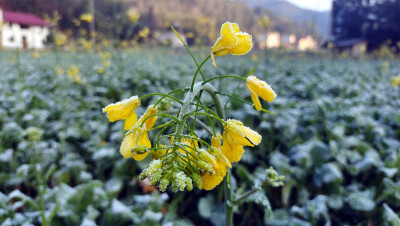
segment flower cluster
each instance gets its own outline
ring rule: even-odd
[[[207,81],[194,83],[196,76],[194,76],[192,87],[184,90],[176,90],[168,94],[150,94],[140,98],[136,96],[106,106],[103,110],[111,123],[120,120],[125,120],[123,128],[127,131],[120,147],[120,153],[125,158],[132,158],[138,161],[145,159],[151,153],[152,160],[139,176],[141,180],[149,178],[150,184],[157,185],[160,190],[165,191],[170,185],[174,191],[192,190],[195,186],[199,189],[211,190],[222,182],[232,164],[241,160],[246,147],[253,147],[260,144],[262,138],[260,134],[245,125],[240,121],[233,119],[225,120],[220,100],[214,87]],[[245,33],[241,33],[237,24],[228,22],[222,25],[220,37],[212,49],[212,55],[220,56],[230,53],[239,55],[249,51],[251,47],[251,36]],[[245,81],[250,91],[254,106],[258,111],[262,109],[259,97],[269,102],[274,101],[276,94],[267,83],[253,76],[247,78],[235,77]],[[163,96],[154,105],[150,105],[138,120],[135,111],[141,104],[141,99],[157,95]],[[204,105],[200,99],[202,91],[208,92],[213,98],[216,109],[216,112]],[[175,101],[180,108],[177,116],[172,115],[170,109],[162,106],[164,98],[169,98]],[[195,132],[198,127],[206,127],[210,134],[209,138],[202,138]],[[183,91],[187,92],[182,102],[169,94]],[[149,131],[158,129],[159,131],[153,143],[149,139]],[[202,117],[209,119],[211,129],[204,123],[200,121]],[[217,133],[215,129],[219,125],[223,135]],[[156,121],[161,123],[155,128]]]
[[[220,36],[212,48],[211,53],[213,64],[216,68],[216,64],[213,56],[223,56],[228,54],[239,55],[243,55],[247,53],[251,50],[252,46],[252,36],[244,32],[240,32],[239,25],[235,23],[225,22],[221,28],[221,32]]]
[[[395,77],[391,80],[391,85],[394,86],[400,86],[400,75],[399,75]]]

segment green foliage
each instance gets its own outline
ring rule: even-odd
[[[191,75],[196,70],[184,51],[138,49],[127,52],[112,52],[111,64],[102,75],[95,70],[103,64],[99,56],[87,53],[43,52],[41,58],[35,59],[28,53],[0,52],[0,223],[21,225],[25,223],[41,224],[43,211],[49,225],[96,224],[100,225],[157,224],[173,222],[179,224],[223,224],[222,185],[212,191],[173,192],[144,194],[144,188],[150,189],[149,184],[138,184],[138,175],[147,164],[124,158],[118,152],[123,135],[122,122],[109,123],[101,111],[102,107],[135,94],[141,96],[154,92],[168,92],[182,84],[191,84]],[[390,86],[390,78],[400,70],[397,62],[390,62],[386,72],[382,72],[382,60],[361,60],[276,56],[271,53],[269,59],[263,59],[254,74],[266,80],[278,94],[276,101],[270,104],[263,102],[263,106],[277,115],[261,113],[233,99],[227,104],[231,117],[239,119],[262,134],[263,139],[258,148],[246,151],[239,166],[234,166],[232,181],[236,192],[234,199],[266,179],[271,164],[278,173],[270,175],[272,185],[280,175],[285,176],[283,187],[267,186],[243,201],[243,205],[236,208],[234,220],[237,224],[298,225],[317,225],[329,223],[335,225],[398,225],[400,206],[400,153],[399,88]],[[244,76],[258,63],[250,61],[250,55],[238,58],[217,58],[218,67],[214,69],[211,64],[204,66],[203,71],[206,79],[219,75],[236,74]],[[226,93],[250,100],[250,93],[243,82],[228,84],[222,79],[214,81]],[[79,67],[82,84],[77,83],[65,73],[71,63]],[[173,112],[178,108],[165,101],[162,106]],[[193,53],[198,59],[207,56],[208,50]],[[153,103],[153,99],[143,99],[143,106]],[[63,69],[64,73],[56,74],[55,68]],[[208,134],[205,130],[197,128],[199,134]],[[139,116],[145,109],[141,107],[137,111]],[[182,98],[182,94],[176,92],[175,97]],[[228,100],[224,95],[223,104]]]

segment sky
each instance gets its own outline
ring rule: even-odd
[[[331,9],[332,1],[333,0],[285,0],[292,3],[302,8],[304,8],[319,11],[326,11]]]

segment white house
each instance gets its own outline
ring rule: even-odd
[[[0,6],[0,48],[12,48],[35,49],[42,49],[49,33],[48,24],[47,22],[35,15],[27,13],[17,12],[8,11],[4,10]]]

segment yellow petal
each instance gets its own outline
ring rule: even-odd
[[[127,135],[123,140],[121,145],[120,150],[121,155],[125,158],[133,157],[135,160],[140,161],[144,159],[148,154],[150,152],[147,152],[143,154],[133,154],[131,153],[131,149],[139,145],[144,145],[149,148],[151,148],[151,143],[149,139],[147,131],[140,127],[134,127],[132,132]]]
[[[241,129],[245,136],[247,140],[251,142],[252,145],[248,145],[251,146],[257,145],[261,142],[262,136],[260,134],[255,131],[250,129],[250,128],[245,126],[241,126]]]
[[[218,160],[216,164],[215,170],[215,174],[211,174],[207,173],[203,175],[202,175],[201,179],[203,184],[202,188],[206,190],[211,190],[221,183],[226,174],[227,170],[227,165],[223,162]]]
[[[247,78],[246,84],[250,91],[253,92],[257,93],[261,98],[269,102],[273,102],[277,95],[276,94],[272,88],[264,81],[260,80],[254,76],[252,75]]]
[[[120,151],[121,155],[125,158],[127,158],[131,157],[132,153],[131,154],[131,149],[134,147],[135,143],[135,134],[133,133],[126,135],[122,142],[120,147]]]
[[[229,54],[230,54],[230,50],[228,49],[223,49],[219,50],[219,51],[215,53],[215,56],[223,56]]]
[[[144,131],[141,135],[139,142],[137,145],[144,145],[149,148],[151,148],[151,143],[149,139],[147,131]],[[140,161],[147,157],[147,155],[150,153],[148,152],[147,152],[143,154],[132,154],[132,158],[136,160],[136,161]]]
[[[256,110],[260,111],[262,108],[260,101],[257,94],[253,92],[251,92],[251,98],[255,106]]]
[[[224,49],[231,49],[236,46],[238,42],[238,37],[237,39],[236,34],[238,29],[238,25],[229,22],[225,22],[221,27],[221,37],[219,37],[214,45],[213,45],[212,49],[212,53],[216,54],[220,51]],[[218,55],[216,56],[220,56],[222,55]]]
[[[233,48],[229,50],[230,53],[234,55],[243,55],[247,53],[251,50],[252,46],[252,36],[246,33],[238,33],[236,36],[238,39],[237,45]]]
[[[221,135],[218,135],[215,137],[216,136],[212,136],[211,141],[211,146],[218,148],[222,147],[221,146]]]
[[[223,139],[223,144],[221,148],[223,154],[227,157],[230,162],[239,162],[244,152],[244,150],[243,145],[240,145],[234,142],[229,136],[226,132],[224,132]]]
[[[139,125],[146,119],[145,123],[147,132],[148,131],[151,130],[151,129],[154,125],[156,121],[157,117],[158,116],[154,116],[149,118],[146,117],[150,117],[149,116],[157,113],[158,109],[152,105],[150,105],[146,111],[139,119],[137,124]]]
[[[244,146],[252,146],[257,145],[260,143],[261,139],[261,135],[260,135],[256,132],[252,130],[248,127],[244,126],[242,122],[235,120],[229,119],[224,127],[228,136],[232,141],[232,143],[235,143]]]
[[[125,119],[129,117],[140,104],[140,100],[138,100],[138,96],[132,96],[131,98],[122,100],[122,101],[112,104],[109,105],[102,109],[105,114],[107,111],[107,118],[108,116],[110,122],[113,122],[121,119]]]
[[[236,37],[236,33],[238,33],[239,27],[236,23],[225,22],[221,27],[221,33],[222,41],[224,48],[232,48],[236,46],[238,42],[238,38]]]
[[[133,112],[126,120],[125,118],[125,122],[124,129],[126,130],[130,130],[135,124],[137,120],[137,116],[135,112]]]

